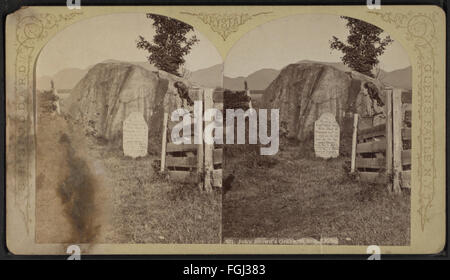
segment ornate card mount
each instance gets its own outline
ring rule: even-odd
[[[419,133],[415,134],[417,141],[413,141],[413,145],[417,145],[418,152],[417,161],[418,180],[413,180],[418,189],[419,201],[419,208],[415,211],[419,212],[421,228],[424,232],[426,224],[430,222],[430,216],[429,211],[433,205],[436,191],[435,181],[436,175],[435,155],[436,153],[435,116],[434,112],[436,107],[436,90],[437,86],[436,75],[438,72],[436,68],[436,51],[438,40],[436,36],[437,12],[427,13],[402,13],[370,11],[369,13],[381,18],[382,21],[392,25],[396,29],[401,29],[407,40],[413,44],[416,58],[418,62],[416,69],[413,73],[418,81],[417,93],[413,89],[413,101],[418,104],[418,111],[413,112],[413,116],[417,114],[418,119],[412,123],[419,123],[418,129]]]
[[[261,12],[253,14],[245,13],[205,13],[203,12],[199,13],[183,12],[179,13],[194,16],[200,19],[204,23],[210,26],[212,30],[216,33],[220,35],[224,42],[226,41],[230,34],[237,32],[240,26],[243,25],[254,18],[263,15],[271,14],[273,12]]]

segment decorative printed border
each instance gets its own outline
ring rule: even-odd
[[[7,223],[13,231],[20,228],[20,232],[8,232],[7,237],[8,245],[15,245],[18,253],[63,253],[58,244],[42,244],[35,246],[33,237],[34,213],[33,181],[34,167],[35,132],[34,84],[36,57],[53,34],[81,18],[124,12],[144,13],[149,11],[132,7],[109,8],[104,11],[99,7],[87,7],[83,10],[71,10],[42,7],[29,7],[15,13],[8,28],[9,35],[6,41],[7,57],[11,59],[6,66],[11,76],[6,82],[7,91],[7,158],[13,164],[8,164],[7,177],[7,196],[10,196],[8,209],[13,209],[7,216]],[[420,217],[420,225],[422,232],[441,228],[438,224],[445,221],[436,220],[436,214],[441,215],[441,211],[445,211],[445,202],[439,197],[445,190],[442,185],[441,163],[437,162],[441,148],[436,143],[443,144],[442,134],[435,127],[441,128],[442,120],[435,118],[435,109],[443,110],[440,101],[443,97],[436,95],[443,93],[441,73],[436,69],[442,69],[443,61],[439,60],[444,55],[441,23],[443,17],[437,10],[429,6],[425,8],[412,6],[410,12],[398,13],[401,7],[384,7],[382,11],[369,11],[356,7],[345,9],[337,7],[332,9],[311,7],[305,14],[317,13],[343,14],[369,21],[367,16],[385,23],[385,30],[401,30],[401,40],[405,39],[412,44],[408,44],[409,54],[414,55],[413,72],[414,77],[413,100],[413,147],[414,165],[412,198],[415,202],[418,194],[418,205],[411,209],[411,217],[415,220]],[[273,11],[262,11],[254,7],[242,7],[242,12],[237,12],[231,7],[223,7],[223,12],[216,12],[216,7],[209,12],[207,7],[196,7],[192,9],[188,7],[154,7],[155,12],[171,16],[176,15],[208,35],[217,48],[223,50],[222,57],[238,37],[251,26],[306,12],[296,7],[281,7],[273,6]],[[207,246],[171,244],[170,248],[155,244],[87,244],[85,252],[100,254],[135,253],[147,254],[151,252],[166,253],[170,252],[234,254],[254,252],[263,253],[318,253],[316,247],[283,247],[254,245],[250,247],[218,244],[211,244]],[[430,237],[420,233],[417,219],[417,230],[411,231],[416,240],[408,246],[382,246],[386,253],[420,253],[436,249],[423,242]],[[361,253],[365,246],[322,246],[319,253]],[[440,231],[435,233],[438,240],[433,240],[433,246],[442,239],[444,234]],[[268,15],[268,21],[259,15]]]
[[[419,68],[417,72],[417,76],[419,83],[417,93],[413,92],[413,98],[416,97],[415,101],[419,104],[418,118],[420,122],[419,128],[420,132],[417,138],[419,144],[418,163],[419,184],[413,184],[419,188],[419,209],[417,209],[421,219],[421,228],[424,232],[426,224],[430,221],[429,212],[433,204],[433,200],[435,196],[435,181],[436,173],[434,157],[435,153],[435,117],[434,113],[435,107],[435,88],[437,87],[435,78],[436,70],[435,60],[436,58],[435,50],[437,42],[435,25],[437,13],[419,13],[415,14],[411,13],[398,13],[371,11],[370,13],[377,15],[384,21],[388,23],[393,24],[396,29],[406,29],[406,39],[414,44],[414,50],[416,54]]]
[[[34,139],[30,136],[30,132],[34,129],[33,124],[35,122],[29,112],[34,112],[33,101],[35,97],[34,90],[34,72],[34,66],[36,58],[40,50],[35,49],[37,44],[45,40],[48,36],[50,31],[59,29],[59,23],[72,21],[74,18],[83,14],[80,10],[66,14],[55,15],[47,13],[35,15],[19,16],[16,31],[16,38],[17,44],[15,66],[16,113],[15,132],[15,181],[14,204],[22,215],[28,235],[30,232],[30,225],[32,221],[30,218],[30,212],[32,212],[30,201],[31,190],[29,186],[30,166],[30,147],[35,144]],[[23,201],[28,202],[23,205]]]
[[[233,33],[237,32],[239,27],[245,24],[250,20],[258,16],[263,15],[271,14],[273,12],[262,12],[253,14],[245,13],[198,13],[184,12],[180,12],[180,14],[184,14],[194,16],[202,20],[201,21],[205,24],[209,25],[213,31],[220,35],[224,41]]]

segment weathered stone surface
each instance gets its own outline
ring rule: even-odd
[[[133,158],[142,157],[147,155],[148,149],[148,126],[140,112],[132,112],[123,123],[123,151],[125,156],[129,156]]]
[[[329,112],[336,116],[336,121],[342,125],[344,114],[351,115],[354,113],[363,113],[366,109],[364,101],[356,103],[357,98],[364,93],[363,83],[369,81],[373,82],[380,90],[382,86],[379,82],[371,78],[356,72],[345,72],[330,65],[311,62],[313,63],[299,63],[289,65],[282,69],[279,75],[269,86],[264,92],[263,99],[264,108],[280,108],[280,126],[287,128],[287,135],[290,137],[305,140],[313,135],[314,127],[314,123],[324,112]]]
[[[160,149],[160,136],[164,111],[171,112],[180,102],[176,89],[172,86],[174,82],[182,79],[161,71],[150,71],[140,66],[128,63],[109,62],[111,63],[100,63],[94,66],[75,87],[67,100],[68,114],[75,120],[82,123],[91,134],[109,141],[119,143],[122,139],[122,123],[131,112],[140,112],[149,127],[150,149],[154,148],[154,153]]]
[[[323,158],[334,158],[339,156],[340,127],[336,121],[334,115],[330,113],[325,113],[315,122],[314,131],[314,144],[315,156]]]

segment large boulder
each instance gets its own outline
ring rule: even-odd
[[[335,116],[338,123],[343,126],[345,116],[352,116],[352,113],[359,113],[363,118],[369,118],[372,124],[374,115],[383,111],[382,106],[378,106],[367,94],[367,90],[363,88],[364,83],[369,82],[376,87],[381,96],[383,84],[371,78],[356,72],[346,72],[330,65],[311,62],[313,63],[298,63],[289,65],[282,69],[279,76],[265,89],[262,101],[265,108],[280,108],[280,125],[288,137],[304,140],[312,136],[315,121],[324,113],[331,113]],[[376,110],[368,110],[374,103]]]
[[[67,113],[73,120],[84,125],[87,133],[111,142],[120,143],[122,134],[122,123],[133,112],[141,112],[149,127],[149,149],[158,150],[164,111],[169,112],[179,106],[181,101],[173,84],[181,79],[173,75],[160,71],[150,71],[138,65],[127,63],[108,62],[95,65],[82,79],[75,87],[66,101]]]

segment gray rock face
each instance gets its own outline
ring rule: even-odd
[[[282,69],[279,75],[266,89],[263,96],[263,103],[266,108],[276,108],[280,109],[280,127],[286,129],[287,136],[301,140],[305,139],[312,136],[314,129],[314,122],[324,113],[332,113],[335,117],[336,121],[341,125],[346,113],[364,113],[366,105],[364,102],[356,102],[364,99],[360,97],[364,94],[364,90],[361,85],[365,82],[369,81],[373,83],[380,89],[383,88],[381,84],[371,78],[355,72],[345,72],[332,66],[318,63],[300,63],[289,65]]]
[[[154,72],[133,64],[125,63],[100,63],[93,67],[75,87],[68,99],[68,114],[75,120],[82,123],[91,134],[112,141],[120,141],[122,134],[122,123],[133,112],[141,112],[149,128],[149,138],[154,138],[159,143],[157,138],[161,132],[163,115],[164,111],[171,112],[180,101],[176,90],[172,84],[180,78],[163,72]],[[150,140],[148,145],[156,144],[155,141]]]

